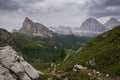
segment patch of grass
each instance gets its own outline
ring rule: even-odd
[[[67,74],[69,80],[89,80],[90,78],[87,74],[83,73],[78,69],[77,72],[72,71]]]
[[[25,59],[29,61],[33,60],[40,61],[50,61],[48,60],[53,61],[56,59],[57,59],[57,58],[59,54],[59,52],[58,51],[54,49],[54,45],[52,45],[48,43],[37,42],[29,40],[21,39],[14,39],[14,41],[17,47],[22,53]]]
[[[48,69],[50,66],[52,62],[29,62],[33,67],[42,72],[45,73],[49,73],[47,72],[48,70]]]

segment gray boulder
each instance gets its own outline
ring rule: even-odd
[[[8,79],[6,78],[12,78],[11,80],[18,80],[16,79],[25,80],[29,80],[39,78],[39,74],[40,72],[35,69],[28,63],[21,57],[23,56],[19,56],[17,52],[14,50],[13,50],[11,46],[7,46],[3,47],[0,47],[0,63],[1,61],[0,66],[0,77],[6,80],[10,80]]]

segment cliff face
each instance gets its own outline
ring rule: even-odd
[[[105,32],[106,30],[105,26],[103,25],[95,19],[90,17],[91,18],[89,18],[84,22],[82,23],[80,29],[84,31],[98,32]]]
[[[12,48],[13,43],[14,44],[12,40],[11,34],[5,30],[4,29],[0,29],[0,47],[1,45],[0,50],[0,80],[28,80],[35,79],[39,77],[39,74],[40,72],[33,68],[30,64],[26,62],[20,54]]]
[[[38,23],[34,23],[33,21],[26,17],[23,23],[23,25],[21,29],[20,28],[19,32],[22,33],[29,35],[34,36],[49,37],[52,37],[53,36],[51,31],[45,26],[42,24]]]
[[[84,36],[97,36],[97,35],[102,33],[106,31],[106,27],[95,19],[90,17],[91,18],[86,19],[81,25],[80,29],[81,31],[79,33]]]

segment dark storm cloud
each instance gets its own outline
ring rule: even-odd
[[[116,6],[120,6],[120,0],[108,0],[106,1],[108,5]]]
[[[33,6],[29,4],[34,4],[35,3],[45,1],[43,0],[0,0],[0,10],[5,11],[16,11],[20,9],[24,9],[24,8],[29,6],[27,5]]]
[[[120,7],[120,0],[87,0],[85,4],[83,4],[85,5],[81,7],[87,12],[88,16],[100,17],[111,16],[120,16],[120,9],[119,11]]]
[[[18,5],[14,2],[12,1],[14,0],[0,0],[0,10],[15,10],[19,9],[19,5]]]
[[[108,18],[112,17],[116,17],[119,18],[120,14],[120,0],[0,0],[0,25],[7,26],[9,26],[8,28],[11,26],[21,25],[21,24],[23,20],[26,16],[37,21],[41,21],[50,26],[53,25],[64,25],[68,24],[73,26],[77,24],[81,24],[79,23],[84,21],[84,19],[88,18],[90,16],[97,17],[97,19],[98,19],[102,18],[103,22],[105,21],[106,17]],[[18,26],[20,27],[22,26]]]
[[[109,16],[119,16],[120,14],[120,0],[64,0],[65,1],[61,0],[0,0],[0,11],[16,11],[20,10],[23,13],[36,13],[38,14],[42,12],[46,11],[47,14],[51,9],[53,12],[62,11],[64,9],[66,9],[67,10],[69,6],[76,7],[74,6],[79,6],[77,7],[81,10],[79,11],[84,11],[86,12],[88,16],[100,17]],[[82,4],[81,1],[83,2]],[[80,5],[79,3],[80,2]]]

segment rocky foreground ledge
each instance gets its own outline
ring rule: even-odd
[[[0,80],[30,80],[35,79],[39,77],[39,73],[41,73],[35,69],[28,63],[24,60],[22,56],[18,55],[18,54],[14,49],[13,50],[11,46],[6,46],[4,47],[0,47]]]

